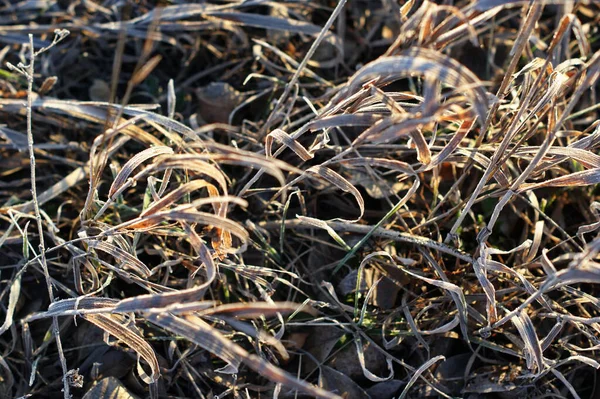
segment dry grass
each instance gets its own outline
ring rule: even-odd
[[[0,397],[106,397],[110,396],[227,398],[292,397],[352,398],[489,397],[508,398],[599,397],[600,344],[600,204],[596,186],[600,181],[600,128],[597,93],[600,70],[600,6],[579,1],[393,1],[164,3],[159,8],[149,2],[38,2],[9,0],[0,5],[0,336]]]

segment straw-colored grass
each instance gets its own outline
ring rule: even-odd
[[[0,397],[131,397],[257,398],[261,397],[384,398],[508,398],[597,397],[600,348],[600,203],[596,184],[600,183],[600,128],[597,92],[600,73],[600,6],[581,1],[458,1],[218,2],[191,4],[184,2],[37,2],[8,0],[0,10]]]

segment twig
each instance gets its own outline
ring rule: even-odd
[[[40,263],[43,270],[49,297],[51,304],[55,301],[50,275],[48,270],[47,261],[45,254],[45,250],[43,222],[37,197],[35,162],[34,145],[32,129],[32,114],[33,92],[34,66],[36,54],[34,48],[33,35],[29,33],[29,64],[25,75],[28,81],[27,102],[27,136],[30,165],[31,189],[33,202],[39,237]],[[60,331],[57,317],[53,317],[52,330],[56,342],[62,370],[63,374],[63,390],[65,399],[70,399],[69,386],[67,375],[68,370],[60,336]]]

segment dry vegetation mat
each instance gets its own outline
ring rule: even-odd
[[[599,145],[600,5],[581,1],[396,1],[392,0],[155,2],[139,1],[4,0],[0,10],[0,397],[176,398],[598,398],[600,394],[600,258]]]

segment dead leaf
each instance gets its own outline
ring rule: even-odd
[[[357,399],[371,399],[371,397],[350,378],[344,374],[327,366],[321,366],[320,371],[319,386],[328,391],[336,393],[346,398]]]
[[[487,394],[495,392],[508,392],[516,389],[517,387],[514,383],[510,381],[510,369],[502,370],[497,370],[494,366],[480,369],[470,374],[470,378],[462,392],[463,393],[480,393]]]
[[[302,369],[305,373],[312,372],[318,365],[315,364],[314,360],[318,361],[320,365],[326,360],[338,341],[344,334],[340,329],[332,326],[319,326],[309,330],[309,335],[304,348],[304,349],[313,356],[303,356]]]
[[[354,380],[366,377],[360,363],[357,352],[357,346],[351,343],[335,355],[328,364],[331,367]],[[378,376],[386,373],[386,356],[367,342],[363,344],[364,361],[365,367],[368,371]]]
[[[352,293],[356,292],[357,284],[358,270],[353,270],[344,277],[340,282],[337,287],[338,292],[341,296],[345,296]],[[363,293],[369,290],[372,285],[373,281],[373,269],[362,269],[361,274],[359,292]]]
[[[371,398],[384,399],[391,399],[396,398],[401,388],[406,384],[399,380],[390,380],[378,383],[368,389],[367,388],[367,393]]]
[[[104,81],[100,79],[94,79],[93,84],[89,87],[88,94],[92,101],[101,102],[109,102],[111,95],[111,91],[109,85]]]
[[[137,397],[130,393],[120,381],[113,377],[107,377],[97,383],[84,395],[82,399],[137,399]]]
[[[230,115],[233,111],[243,100],[243,95],[227,83],[221,82],[213,82],[206,86],[200,88],[195,91],[200,104],[199,111],[200,116],[208,123],[228,123]]]

